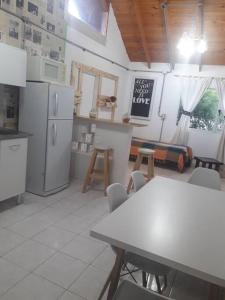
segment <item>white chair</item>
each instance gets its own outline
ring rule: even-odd
[[[221,190],[221,182],[220,177],[218,172],[212,169],[202,168],[203,167],[199,167],[195,169],[194,169],[188,181],[188,182],[192,184],[201,186],[213,189],[220,190]]]
[[[144,175],[141,171],[135,171],[131,173],[132,182],[133,182],[134,191],[137,192],[140,188],[144,186],[146,182]]]
[[[159,295],[148,290],[139,286],[138,285],[126,280],[122,282],[118,288],[113,298],[113,300],[173,300],[166,297]]]
[[[118,183],[114,183],[107,187],[106,192],[108,197],[109,205],[110,212],[112,212],[116,209],[124,202],[128,199],[128,196],[126,191],[122,185]]]
[[[130,252],[126,252],[124,260],[125,265],[129,263],[141,270],[144,272],[142,273],[143,279],[143,286],[147,286],[147,274],[151,274],[155,275],[156,282],[158,291],[160,293],[162,293],[162,289],[160,283],[159,277],[162,276],[164,277],[164,282],[165,288],[167,285],[167,274],[169,273],[170,269],[169,267],[163,265],[145,258]],[[118,183],[114,183],[108,187],[106,191],[108,196],[109,202],[110,212],[112,212],[116,209],[128,199],[128,197],[127,193],[125,189],[122,185]],[[113,249],[115,250],[114,246]]]

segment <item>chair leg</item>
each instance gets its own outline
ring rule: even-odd
[[[82,193],[85,193],[86,192],[86,188],[88,184],[90,181],[94,168],[97,156],[97,152],[95,149],[92,155],[90,163],[86,174],[84,183],[82,189]]]
[[[155,277],[157,288],[159,294],[162,294],[161,286],[160,283],[159,276],[155,275]]]
[[[137,282],[137,281],[133,275],[132,273],[134,272],[130,271],[130,270],[127,266],[126,264],[125,267],[128,273],[127,276],[129,274],[136,284]],[[121,277],[122,277],[122,276],[121,275]]]
[[[164,275],[164,291],[167,287],[167,283],[168,285],[167,280],[167,275]]]
[[[148,156],[148,172],[147,174],[148,180],[152,179],[154,176],[154,155],[152,154]]]
[[[104,190],[106,196],[106,190],[109,185],[109,151],[105,151],[104,156]]]
[[[142,279],[143,287],[145,287],[146,289],[147,285],[147,276],[146,272],[142,271]]]
[[[139,170],[141,165],[142,161],[143,158],[141,154],[139,153],[136,160],[133,170],[133,171],[138,170]],[[129,193],[131,189],[132,185],[133,181],[132,183],[132,178],[130,178],[127,190],[127,193]]]

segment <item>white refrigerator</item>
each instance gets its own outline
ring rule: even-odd
[[[44,196],[55,193],[67,187],[69,183],[70,162],[71,156],[71,149],[73,122],[73,88],[48,83],[28,82],[26,88],[21,89],[19,111],[19,130],[30,133],[31,137],[29,138],[28,151],[27,176],[26,190],[32,193]]]

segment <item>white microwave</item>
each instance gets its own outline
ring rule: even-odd
[[[30,81],[37,81],[55,83],[61,84],[65,84],[66,78],[66,65],[63,63],[50,59],[40,56],[32,56],[28,55],[27,64],[27,80]]]

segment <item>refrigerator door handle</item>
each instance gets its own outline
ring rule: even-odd
[[[53,131],[52,136],[52,143],[54,147],[56,145],[57,135],[57,128],[55,122],[52,126],[52,133]]]
[[[57,116],[58,112],[59,105],[58,94],[59,93],[55,93],[55,103],[54,116]]]

